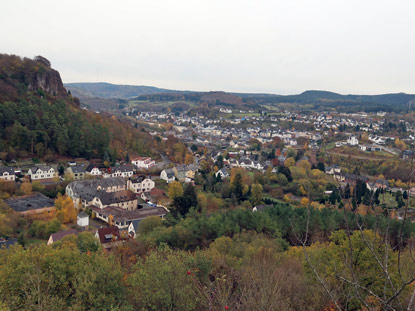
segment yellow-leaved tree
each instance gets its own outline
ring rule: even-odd
[[[61,195],[60,192],[55,200],[55,206],[57,211],[56,216],[61,223],[69,223],[75,221],[77,217],[77,213],[71,198],[65,195]]]
[[[176,181],[174,181],[168,185],[168,195],[171,200],[173,200],[177,197],[179,197],[183,195],[183,188],[180,182]]]

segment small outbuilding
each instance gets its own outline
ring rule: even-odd
[[[77,224],[79,227],[86,228],[89,226],[89,216],[86,212],[82,211],[77,215]]]

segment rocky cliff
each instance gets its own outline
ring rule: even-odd
[[[16,100],[20,98],[28,96],[30,94],[38,94],[41,96],[47,96],[67,98],[67,92],[62,82],[59,72],[51,68],[50,62],[45,58],[41,56],[38,56],[33,59],[23,58],[13,55],[0,54],[0,102],[11,100]]]

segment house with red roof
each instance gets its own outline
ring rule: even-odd
[[[155,165],[155,161],[150,158],[152,157],[136,157],[132,159],[131,163],[140,169],[148,169]]]

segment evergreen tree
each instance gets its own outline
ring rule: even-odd
[[[351,191],[349,183],[347,183],[345,189],[344,193],[344,197],[345,199],[349,199],[351,195]]]
[[[232,185],[232,191],[235,195],[235,196],[237,199],[239,203],[243,196],[243,188],[242,177],[240,173],[241,172],[237,172],[233,181]]]
[[[215,165],[219,168],[217,169],[222,169],[224,165],[223,162],[223,156],[221,155],[220,154],[217,158],[216,163],[215,161]]]
[[[335,205],[336,201],[336,193],[335,191],[331,191],[333,192],[331,193],[329,198],[330,204]]]

